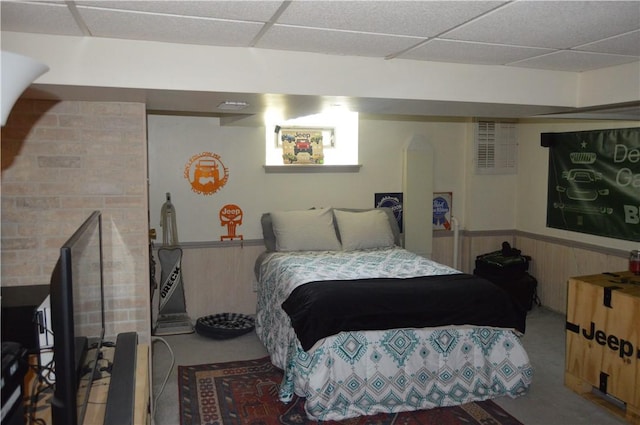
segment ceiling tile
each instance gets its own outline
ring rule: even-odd
[[[638,1],[615,2],[605,1],[517,1],[486,15],[444,35],[443,38],[494,43],[554,48],[567,48],[591,42],[596,40],[621,34],[637,29],[640,21],[640,9]],[[615,7],[610,6],[615,3]]]
[[[83,34],[65,4],[37,4],[31,3],[2,1],[0,4],[1,8],[1,19],[0,23],[2,31],[11,31],[73,36],[82,36]]]
[[[260,30],[264,24],[203,18],[181,17],[148,13],[130,12],[125,13],[120,11],[80,7],[78,10],[93,36],[192,44],[212,44],[220,46],[231,46],[246,47]]]
[[[434,36],[445,30],[460,24],[505,2],[501,1],[317,1],[293,1],[278,19],[278,23],[319,28],[339,29],[344,30],[424,37]]]
[[[576,48],[576,50],[615,54],[636,56],[640,58],[640,29],[623,35],[613,37],[600,41],[584,45]]]
[[[501,65],[520,60],[553,52],[553,50],[549,49],[532,48],[481,43],[434,39],[415,49],[409,51],[399,56],[398,58],[431,61],[437,61],[459,63],[466,63],[492,65]]]
[[[338,31],[315,29],[282,25],[274,25],[257,43],[256,47],[272,49],[302,51],[328,54],[379,57],[384,57],[392,53],[403,50],[420,42],[421,38],[372,34],[364,34],[356,32]]]
[[[147,12],[223,19],[268,22],[280,6],[283,1],[236,1],[175,1],[171,0],[163,1],[123,1],[105,0],[93,1],[81,0],[74,3],[82,6]]]
[[[563,50],[544,56],[515,62],[509,65],[520,67],[543,69],[565,71],[582,72],[610,66],[620,65],[637,61],[637,58],[626,56],[595,53]]]

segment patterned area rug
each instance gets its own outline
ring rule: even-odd
[[[178,377],[181,425],[296,425],[317,423],[307,419],[303,406],[304,400],[298,397],[286,405],[278,400],[278,389],[283,373],[271,364],[269,357],[256,360],[178,367]],[[373,416],[355,418],[339,422],[350,425],[458,425],[523,425],[493,402],[489,400],[459,406],[393,414],[380,414]],[[338,422],[325,421],[326,425]]]

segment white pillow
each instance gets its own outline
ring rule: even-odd
[[[361,249],[388,247],[394,246],[394,236],[389,221],[387,212],[377,209],[367,211],[361,212],[350,212],[338,210],[334,210],[343,250],[347,251]]]
[[[311,210],[270,212],[276,239],[276,251],[331,251],[340,250],[341,246],[336,234],[335,227],[333,221],[333,215],[331,209],[315,209]]]

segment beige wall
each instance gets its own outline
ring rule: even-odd
[[[16,104],[2,133],[1,282],[2,286],[49,284],[51,274],[59,253],[58,248],[89,215],[94,209],[103,211],[103,224],[107,334],[111,337],[120,332],[138,331],[141,341],[149,341],[150,331],[147,201],[146,122],[145,105],[138,103],[64,102],[21,100]]]
[[[510,175],[476,175],[473,170],[473,125],[471,119],[434,118],[422,121],[361,118],[359,147],[361,168],[358,173],[310,174],[306,173],[273,175],[264,173],[260,147],[264,136],[261,130],[220,126],[216,119],[199,117],[154,116],[149,119],[150,175],[152,221],[155,226],[166,187],[174,188],[173,196],[181,200],[178,207],[179,228],[185,242],[198,242],[184,252],[183,263],[187,309],[192,318],[235,308],[238,312],[254,312],[255,296],[252,290],[252,268],[254,259],[263,248],[258,244],[242,247],[235,245],[222,246],[209,232],[220,232],[215,214],[224,202],[239,198],[245,213],[245,223],[241,228],[247,240],[255,241],[261,238],[258,215],[271,209],[304,208],[315,205],[371,207],[375,191],[401,191],[402,143],[415,134],[422,135],[434,145],[434,191],[453,191],[453,213],[459,219],[461,236],[458,248],[458,268],[469,273],[473,272],[475,256],[501,248],[505,240],[532,257],[531,272],[538,280],[540,296],[544,305],[557,311],[565,312],[567,278],[572,276],[625,269],[626,253],[636,245],[631,242],[547,229],[545,225],[546,210],[547,150],[540,147],[540,132],[633,126],[630,122],[596,121],[525,120],[518,125],[519,160],[518,173]],[[179,172],[188,156],[205,147],[224,153],[223,158],[229,158],[230,174],[244,183],[235,185],[230,177],[229,187],[212,196],[199,196],[191,193]],[[438,231],[434,237],[433,258],[445,264],[453,265],[453,240],[450,232]],[[301,190],[310,185],[327,188],[321,192]],[[256,147],[260,152],[247,151],[246,146]]]
[[[247,239],[262,239],[259,217],[266,211],[328,206],[360,208],[374,207],[374,194],[378,192],[402,192],[402,149],[406,142],[414,136],[422,136],[434,146],[434,191],[453,192],[454,213],[462,219],[465,209],[465,152],[468,134],[469,119],[437,119],[421,121],[379,120],[361,118],[359,125],[359,162],[362,166],[358,172],[308,173],[265,173],[265,128],[221,126],[218,118],[165,115],[150,115],[148,122],[149,142],[150,212],[151,226],[157,229],[158,241],[162,242],[162,232],[159,226],[161,208],[169,191],[175,208],[180,242],[203,242],[218,241],[227,230],[220,226],[218,213],[225,204],[233,203],[241,207],[244,214],[243,223],[236,231]],[[202,152],[211,152],[219,155],[229,172],[229,179],[226,185],[210,196],[194,193],[182,173],[190,157]],[[497,205],[501,212],[505,210],[502,205]],[[512,216],[512,209],[505,211]]]
[[[637,249],[637,243],[562,231],[546,228],[546,203],[548,150],[540,146],[540,133],[638,126],[635,122],[574,120],[523,120],[517,124],[518,158],[518,174],[500,175],[479,175],[474,172],[473,120],[462,118],[434,118],[417,121],[361,117],[359,125],[359,162],[362,166],[357,173],[298,173],[270,174],[264,172],[264,128],[221,126],[218,118],[153,115],[149,117],[149,158],[151,225],[158,228],[160,211],[166,192],[170,192],[178,213],[178,226],[181,242],[216,241],[223,232],[217,216],[221,207],[229,202],[240,205],[244,212],[244,223],[239,229],[248,240],[262,238],[259,222],[260,214],[269,210],[304,208],[315,206],[343,206],[363,208],[372,207],[375,192],[394,192],[402,190],[402,149],[405,142],[415,135],[424,137],[434,147],[434,192],[453,192],[453,214],[459,220],[461,229],[472,231],[517,230],[563,239],[575,240],[609,248],[626,250]],[[191,156],[204,151],[220,154],[229,171],[229,180],[226,186],[211,196],[198,195],[191,191],[189,183],[183,176],[183,169]]]

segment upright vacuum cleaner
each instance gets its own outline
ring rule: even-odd
[[[178,236],[176,224],[176,212],[171,200],[170,193],[166,193],[166,200],[161,209],[161,225],[163,233],[163,246],[158,249],[157,253],[161,268],[161,280],[159,288],[159,302],[158,317],[153,331],[153,335],[168,335],[193,333],[194,329],[191,320],[186,311],[186,306],[181,264],[182,252],[178,245]]]

